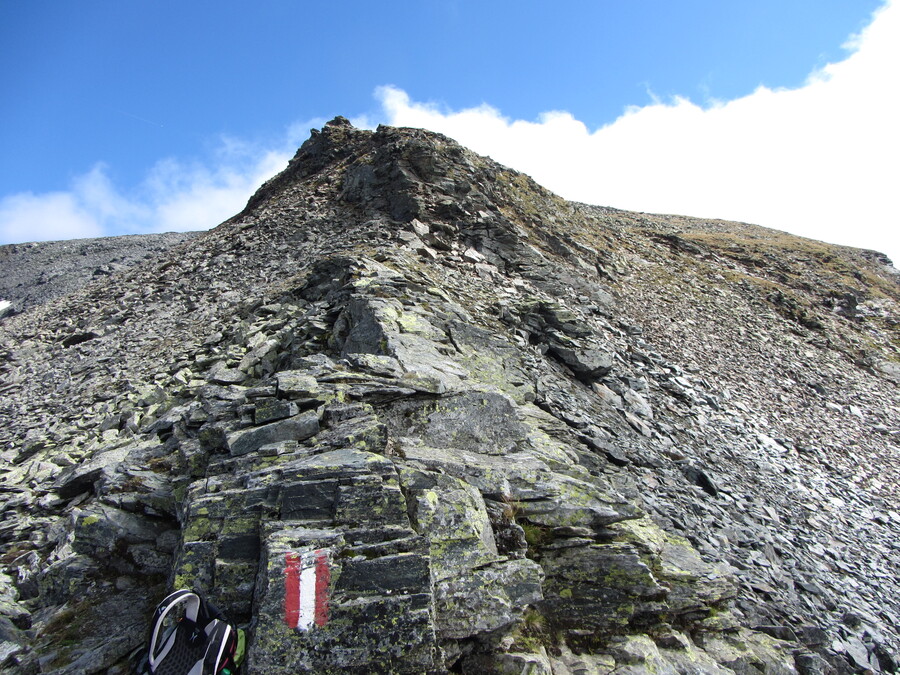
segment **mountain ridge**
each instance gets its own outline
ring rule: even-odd
[[[122,672],[147,619],[128,611],[168,585],[199,585],[240,620],[254,620],[250,672],[424,671],[545,672],[643,672],[845,672],[894,669],[900,597],[892,564],[897,555],[897,304],[900,286],[883,257],[719,221],[638,214],[568,203],[520,175],[428,131],[404,129],[356,130],[339,117],[311,136],[282,174],[263,185],[240,214],[155,260],[3,321],[3,522],[8,657],[10,672]],[[278,625],[278,555],[312,547],[332,555],[335,627],[295,634]],[[99,626],[86,620],[79,640],[59,630],[73,589],[127,623],[122,641],[104,647]]]

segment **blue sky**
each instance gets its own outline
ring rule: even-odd
[[[685,1],[481,2],[442,0],[332,3],[144,0],[75,2],[0,2],[0,243],[213,226],[239,209],[259,183],[281,168],[311,128],[340,113],[363,125],[388,123],[432,127],[535,178],[566,197],[637,210],[747,220],[835,242],[878,248],[900,259],[899,224],[888,195],[897,189],[899,58],[898,0]]]

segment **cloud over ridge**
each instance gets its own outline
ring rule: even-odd
[[[173,231],[208,229],[240,211],[249,197],[264,181],[282,169],[291,155],[286,144],[278,148],[267,148],[243,143],[234,139],[222,138],[212,156],[201,160],[186,161],[173,158],[161,159],[149,169],[140,184],[127,191],[117,187],[110,178],[108,167],[99,161],[86,173],[74,178],[67,190],[36,194],[29,192],[13,194],[0,199],[0,243],[9,243]]]
[[[812,72],[804,85],[795,89],[771,89],[763,86],[738,99],[701,106],[683,97],[628,108],[618,119],[593,132],[567,111],[546,112],[535,122],[508,119],[489,104],[453,112],[429,103],[414,102],[403,90],[388,86],[376,91],[389,124],[429,128],[452,137],[468,147],[519,170],[568,199],[638,211],[710,217],[751,222],[818,239],[881,250],[900,263],[900,224],[892,206],[900,175],[896,158],[900,155],[900,82],[895,69],[900,60],[900,5],[892,1],[881,8],[867,28],[847,42],[848,58]]]
[[[682,97],[631,107],[605,126],[592,130],[568,111],[546,111],[533,121],[511,119],[487,103],[458,111],[416,100],[400,88],[385,85],[376,89],[377,113],[356,118],[358,126],[374,126],[373,122],[428,128],[446,134],[474,150],[521,171],[568,199],[646,212],[671,213],[751,222],[822,240],[881,250],[900,263],[900,225],[892,204],[899,180],[900,132],[900,79],[895,71],[900,60],[900,0],[888,0],[865,29],[847,41],[847,58],[813,71],[803,86],[789,90],[760,87],[744,98],[699,104]],[[239,211],[260,184],[284,166],[308,128],[325,120],[290,125],[282,142],[265,146],[223,137],[212,155],[198,160],[163,159],[150,168],[140,184],[128,190],[115,186],[102,162],[74,180],[66,190],[39,194],[21,193],[0,197],[0,243],[120,234],[210,228]]]

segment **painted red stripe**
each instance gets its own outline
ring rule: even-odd
[[[329,605],[328,598],[328,592],[330,581],[330,567],[327,554],[323,551],[316,551],[316,583],[315,592],[316,596],[315,609],[315,615],[314,619],[317,626],[324,626],[328,620]]]
[[[301,560],[297,554],[288,552],[285,557],[285,597],[284,601],[285,613],[284,619],[286,624],[291,628],[297,628],[300,616],[300,582]]]

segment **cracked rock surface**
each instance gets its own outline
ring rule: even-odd
[[[743,224],[631,213],[565,202],[518,174],[428,131],[388,128],[362,132],[339,117],[312,135],[283,172],[261,187],[242,213],[190,241],[0,322],[0,668],[9,673],[131,672],[154,605],[171,588],[199,588],[249,633],[248,672],[253,673],[790,673],[896,672],[900,640],[900,510],[898,506],[900,291],[896,270],[879,254],[823,244]]]

